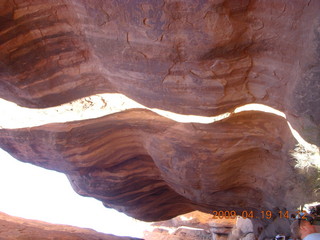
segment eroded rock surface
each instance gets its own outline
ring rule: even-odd
[[[47,1],[4,0],[0,6],[0,97],[26,107],[39,108],[55,106],[83,97],[100,93],[121,93],[144,105],[183,114],[209,116],[230,112],[240,106],[250,103],[264,104],[284,112],[292,126],[309,142],[320,146],[319,77],[319,23],[320,1],[289,1],[269,0],[159,1],[139,0],[129,1],[67,0]],[[105,204],[140,219],[150,221],[167,219],[196,209],[208,212],[215,210],[233,210],[240,214],[244,209],[258,213],[269,210],[276,216],[279,210],[292,210],[300,204],[317,199],[317,169],[302,171],[295,169],[296,161],[289,155],[297,143],[285,119],[270,113],[251,111],[231,114],[228,118],[208,124],[177,122],[144,109],[132,109],[99,118],[65,123],[48,124],[38,127],[0,130],[0,147],[12,154],[17,159],[66,173],[76,191],[82,195],[95,197]],[[253,218],[256,235],[264,236],[263,230],[273,219]],[[282,219],[284,227],[289,219]]]
[[[0,239],[3,240],[53,240],[57,239],[62,240],[122,240],[138,240],[137,238],[123,237],[118,237],[113,235],[107,234],[99,233],[90,229],[84,229],[72,226],[51,224],[40,221],[30,220],[25,219],[16,217],[13,217],[3,213],[0,213]]]

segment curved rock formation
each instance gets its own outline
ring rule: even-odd
[[[146,109],[132,109],[97,118],[73,122],[51,124],[30,128],[0,129],[0,146],[18,159],[67,174],[75,190],[82,195],[95,197],[109,207],[113,207],[139,219],[150,221],[167,219],[196,209],[208,212],[215,210],[233,210],[240,214],[244,209],[258,214],[262,211],[271,210],[275,217],[279,210],[292,210],[300,204],[317,199],[316,191],[319,187],[315,181],[318,177],[316,167],[306,174],[294,168],[297,162],[289,156],[296,142],[284,118],[269,113],[254,111],[234,113],[236,108],[249,103],[264,104],[284,112],[291,125],[309,142],[320,146],[319,77],[319,17],[320,1],[276,0],[151,1],[147,0],[109,1],[60,0],[47,2],[42,0],[6,0],[0,7],[0,97],[26,107],[35,108],[47,108],[97,93],[121,93],[144,105],[178,113],[205,116],[232,113],[228,118],[208,124],[177,122]],[[264,236],[260,227],[266,227],[273,219],[253,218],[256,234]],[[288,219],[281,219],[286,225]]]
[[[209,212],[213,210],[234,210],[241,214],[242,209],[251,209],[257,213],[261,210],[291,209],[305,199],[301,194],[310,190],[303,189],[304,185],[296,175],[293,165],[293,161],[289,161],[287,151],[295,145],[288,127],[283,119],[272,114],[244,112],[212,124],[179,123],[172,121],[146,110],[131,110],[95,119],[63,124],[51,124],[33,128],[15,129],[0,129],[1,147],[12,154],[16,158],[40,166],[64,172],[67,174],[75,190],[82,195],[94,197],[104,202],[106,206],[115,208],[137,218],[149,221],[167,219],[193,209],[199,209]]]

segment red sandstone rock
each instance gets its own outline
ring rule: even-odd
[[[106,206],[115,208],[139,219],[150,221],[168,219],[177,215],[197,209],[209,212],[222,209],[230,211],[235,210],[240,216],[243,209],[252,209],[257,215],[262,210],[271,210],[275,207],[291,209],[305,199],[300,193],[309,191],[296,175],[293,165],[295,160],[289,158],[287,150],[294,146],[294,141],[284,120],[271,114],[243,112],[221,121],[210,124],[178,123],[160,116],[147,110],[132,110],[95,119],[63,124],[53,124],[27,129],[0,129],[0,146],[18,159],[51,169],[65,172],[74,188],[81,195],[92,196],[104,202]],[[266,225],[266,219],[255,219]]]
[[[113,1],[58,0],[54,1],[32,0],[5,0],[0,7],[0,97],[33,108],[54,106],[97,93],[121,93],[147,106],[185,114],[208,116],[229,112],[246,103],[264,104],[285,112],[287,118],[303,137],[318,146],[320,137],[319,86],[319,1],[275,0],[151,1],[147,0]],[[304,175],[294,168],[296,161],[289,156],[296,143],[284,119],[267,113],[245,112],[211,124],[179,123],[159,116],[148,110],[130,110],[96,119],[62,124],[53,124],[30,128],[0,130],[0,147],[11,153],[17,159],[66,173],[78,194],[95,197],[110,206],[143,220],[164,220],[197,209],[208,212],[215,210],[233,210],[240,214],[244,210],[258,212],[270,210],[275,214],[280,210],[293,209],[302,203],[318,199],[314,174]],[[258,227],[266,227],[272,220],[253,218],[256,235],[262,234]]]
[[[44,107],[53,106],[96,93],[119,92],[145,105],[187,114],[206,115],[216,115],[230,110],[247,103],[262,103],[286,112],[293,125],[312,141],[319,143],[319,129],[320,114],[318,106],[320,89],[318,81],[319,73],[319,1],[283,0],[264,0],[162,1],[137,0],[123,1],[110,0],[106,1],[64,0],[49,1],[37,0],[7,0],[1,5],[0,60],[0,96],[25,106],[34,107]]]

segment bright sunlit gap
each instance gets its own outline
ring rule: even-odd
[[[261,104],[247,104],[237,108],[232,112],[228,112],[215,116],[208,117],[202,116],[178,114],[173,112],[163,110],[154,108],[149,108],[129,98],[122,94],[114,93],[108,93],[104,94],[99,94],[86,97],[55,107],[40,109],[34,109],[21,107],[14,103],[0,98],[0,111],[6,113],[1,116],[0,123],[0,128],[12,129],[38,126],[51,123],[59,123],[79,120],[92,119],[135,108],[140,109],[147,109],[156,113],[162,116],[178,122],[187,123],[197,123],[208,124],[225,119],[235,114],[245,111],[261,111],[271,113],[277,115],[286,119],[286,115],[282,112],[271,107]],[[292,128],[291,124],[287,121],[289,127],[297,142],[305,148],[311,151],[319,152],[319,148],[316,146],[305,141],[296,130]],[[320,167],[320,157],[315,163]]]
[[[13,158],[0,148],[0,190],[1,194],[0,203],[0,211],[10,215],[31,219],[39,220],[57,224],[64,224],[93,229],[97,231],[122,236],[129,236],[143,238],[143,231],[149,228],[150,224],[136,220],[116,211],[112,209],[105,208],[100,201],[91,198],[83,197],[74,192],[67,178],[64,174],[48,170],[29,164],[20,162]]]
[[[33,127],[51,123],[59,123],[96,118],[131,109],[147,109],[167,118],[171,119],[178,122],[183,122],[212,123],[226,118],[230,116],[230,113],[226,113],[216,116],[208,117],[192,115],[185,115],[154,108],[149,108],[129,98],[122,94],[112,93],[108,94],[100,94],[87,97],[55,107],[40,109],[36,109],[21,107],[14,103],[0,98],[0,108],[1,112],[6,113],[1,116],[0,123],[0,128],[12,129],[28,127]]]

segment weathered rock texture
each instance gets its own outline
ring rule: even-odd
[[[248,103],[258,103],[268,105],[286,113],[287,118],[305,139],[319,146],[320,138],[319,35],[320,1],[274,0],[152,1],[148,0],[109,1],[59,0],[52,1],[36,0],[4,0],[0,5],[0,97],[17,103],[22,106],[35,108],[55,106],[82,97],[100,93],[121,93],[149,107],[155,107],[179,113],[206,116],[221,114]],[[163,220],[196,209],[208,212],[215,210],[235,210],[239,214],[245,209],[258,213],[262,210],[271,210],[275,215],[279,209],[292,209],[302,203],[316,198],[305,177],[294,169],[295,161],[288,155],[296,143],[284,118],[265,112],[241,112],[221,121],[208,124],[176,122],[149,111],[133,109],[95,119],[62,124],[52,124],[31,128],[0,130],[0,146],[18,159],[66,173],[77,193],[99,199],[107,206],[115,208],[142,220]],[[262,229],[274,219],[253,219],[256,233],[264,236]]]
[[[83,229],[75,227],[64,225],[59,225],[51,224],[39,221],[23,219],[24,218],[13,217],[3,213],[0,213],[0,240],[57,240],[55,239],[64,240],[138,240],[137,238],[123,237],[119,237],[112,235],[107,234],[99,233],[90,229]]]

